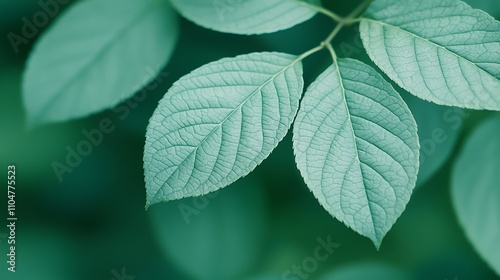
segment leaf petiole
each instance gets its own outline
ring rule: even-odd
[[[320,45],[304,53],[298,57],[296,61],[300,61],[313,54],[325,48],[327,48],[330,52],[335,62],[336,60],[336,55],[331,44],[331,42],[335,37],[345,26],[359,21],[356,17],[370,4],[371,0],[366,0],[362,3],[355,9],[344,19],[340,19],[337,25],[324,41],[321,42]],[[317,8],[319,7],[313,6]]]
[[[330,53],[332,57],[334,63],[337,63],[337,56],[331,44],[332,43],[327,42],[329,43],[326,43],[326,47]]]
[[[333,20],[337,22],[342,22],[344,19],[340,16],[331,11],[320,6],[318,6],[302,1],[296,1],[300,4],[307,7],[312,9],[329,17]]]

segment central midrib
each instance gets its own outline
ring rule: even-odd
[[[367,189],[364,178],[361,162],[359,155],[358,146],[356,142],[357,136],[356,136],[354,127],[351,119],[351,115],[349,107],[347,103],[346,91],[343,82],[343,78],[341,74],[339,65],[337,59],[334,59],[335,69],[338,76],[340,85],[342,90],[342,98],[346,111],[348,118],[348,122],[351,129],[353,139],[354,149],[356,153],[356,157],[351,166],[354,162],[354,161],[358,162],[361,174],[363,178],[363,187],[365,194],[366,199],[370,214],[370,218],[372,222],[372,227],[373,231],[378,243],[379,239],[377,232],[375,228],[375,224],[373,212]]]

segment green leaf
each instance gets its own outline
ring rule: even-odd
[[[269,33],[290,28],[309,19],[315,15],[317,11],[316,5],[320,5],[318,0],[208,0],[172,0],[173,4],[183,16],[201,26],[221,32],[240,34],[256,34]]]
[[[409,0],[375,0],[367,10],[360,27],[362,41],[371,59],[393,80],[404,89],[420,98],[442,105],[448,105],[474,109],[500,110],[500,22],[482,11],[473,9],[465,3],[454,0],[444,0],[440,1],[430,0],[417,1]]]
[[[383,238],[401,214],[409,200],[416,181],[418,169],[419,148],[416,124],[408,108],[399,95],[374,69],[363,63],[352,59],[339,59],[338,63],[328,68],[308,89],[302,102],[294,127],[294,147],[297,165],[308,186],[324,208],[335,217],[360,234],[370,238],[378,249]]]
[[[470,115],[462,109],[453,107],[440,106],[417,98],[409,94],[405,94],[403,97],[411,111],[417,123],[420,146],[420,164],[417,185],[423,185],[444,165],[446,161],[451,155],[457,142],[459,131],[460,133],[464,120]]]
[[[412,279],[408,273],[388,264],[378,263],[369,263],[350,264],[339,268],[321,277],[320,280],[361,280],[372,279],[395,280],[408,280]]]
[[[180,79],[169,90],[156,109],[147,129],[144,162],[147,196],[147,207],[152,204],[184,197],[203,195],[228,185],[250,172],[268,156],[286,134],[297,112],[299,100],[303,90],[302,63],[296,56],[280,53],[253,53],[232,58],[226,58],[203,66]]]
[[[177,19],[167,1],[145,0],[120,1],[116,0],[106,1],[91,0],[77,3],[67,10],[41,38],[33,49],[27,64],[23,85],[24,102],[28,115],[28,121],[31,125],[68,120],[85,116],[109,108],[130,97],[149,82],[153,80],[170,57],[177,39]],[[153,68],[156,72],[150,73]]]
[[[165,203],[152,208],[148,213],[161,250],[168,256],[169,260],[195,279],[214,280],[224,280],[241,279],[258,261],[263,248],[263,237],[265,230],[265,215],[264,198],[258,182],[246,178],[237,182],[229,188],[201,197],[183,199],[177,202]]]
[[[499,186],[500,178],[500,117],[494,117],[481,124],[467,141],[460,156],[459,156],[453,169],[452,178],[452,199],[458,219],[468,238],[482,257],[500,277],[500,252],[498,245],[500,238],[500,190]]]

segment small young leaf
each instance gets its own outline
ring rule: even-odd
[[[290,28],[309,19],[315,15],[317,11],[314,9],[314,5],[319,5],[319,0],[208,0],[172,0],[173,4],[183,16],[201,26],[221,32],[240,34],[256,34],[269,33]]]
[[[406,90],[420,98],[440,104],[475,109],[500,110],[500,23],[482,11],[473,9],[465,3],[455,0],[444,0],[440,1],[430,0],[415,1],[411,0],[375,0],[367,10],[360,27],[362,41],[371,59],[393,80]]]
[[[397,92],[374,69],[363,63],[352,59],[339,59],[337,64],[331,66],[309,87],[301,104],[293,132],[296,163],[308,186],[324,208],[335,217],[359,233],[371,239],[378,249],[383,238],[401,214],[409,200],[417,178],[419,153],[419,148],[416,124],[408,108]]]
[[[23,84],[23,97],[30,125],[61,121],[82,117],[112,107],[130,96],[154,79],[157,73],[167,62],[174,48],[177,38],[178,29],[176,16],[167,1],[147,0],[137,0],[125,1],[111,0],[105,1],[91,0],[77,3],[64,13],[36,44],[29,58]],[[149,73],[153,68],[156,73]]]
[[[147,205],[179,198],[206,194],[228,185],[250,172],[268,156],[286,134],[297,112],[299,100],[303,90],[302,64],[296,56],[280,53],[254,53],[233,58],[226,58],[203,66],[185,76],[175,83],[163,98],[150,121],[147,129],[144,162],[147,196]]]
[[[457,216],[467,236],[478,252],[496,273],[500,276],[500,252],[499,248],[500,232],[500,190],[499,186],[500,178],[500,117],[494,117],[484,123],[475,131],[467,142],[453,169],[452,178],[452,199]]]

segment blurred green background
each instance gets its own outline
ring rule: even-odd
[[[443,117],[450,108],[435,106],[402,93],[414,111],[422,134],[431,135],[433,129],[442,129],[448,137],[444,142],[428,141],[418,185],[406,210],[386,237],[378,253],[369,240],[358,235],[330,216],[319,204],[306,187],[295,166],[290,134],[268,159],[250,175],[213,195],[195,199],[191,198],[153,206],[146,213],[142,161],[146,125],[160,98],[177,79],[204,64],[217,59],[257,51],[277,51],[300,54],[320,42],[335,27],[331,20],[320,15],[292,29],[274,34],[255,36],[229,35],[206,30],[181,18],[181,36],[172,59],[164,70],[169,75],[142,101],[130,100],[119,105],[127,108],[130,113],[126,117],[111,110],[81,120],[45,126],[30,130],[26,129],[21,93],[21,80],[26,60],[36,37],[19,46],[19,54],[14,51],[7,37],[8,32],[20,33],[23,17],[30,18],[41,8],[36,0],[0,0],[0,160],[1,176],[6,176],[8,164],[16,164],[17,208],[17,273],[7,272],[6,210],[7,206],[6,187],[0,191],[0,261],[0,279],[47,280],[110,279],[123,280],[184,279],[202,280],[249,279],[261,280],[282,279],[499,279],[474,250],[458,224],[450,199],[449,188],[450,170],[466,138],[475,126],[493,113],[452,111],[456,120],[450,123]],[[53,169],[53,162],[65,163],[68,147],[74,149],[85,137],[81,131],[96,129],[103,118],[111,119],[116,128],[112,133],[104,135],[104,141],[59,181]],[[358,33],[355,27],[341,33],[334,41],[340,57],[353,57],[369,62],[360,45]],[[322,52],[305,61],[305,80],[307,86],[330,62],[329,54]],[[340,14],[346,14],[357,5],[357,1],[329,0],[325,4]],[[325,261],[314,260],[316,248],[323,243],[317,240],[330,240],[338,246],[328,254]],[[486,9],[498,19],[500,15],[500,4],[497,0],[471,1],[471,5]],[[304,275],[285,273],[295,267],[300,267]]]

